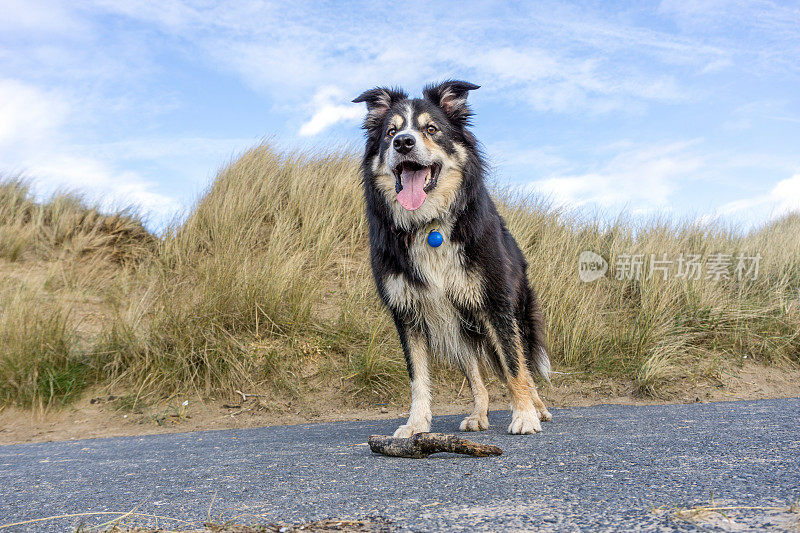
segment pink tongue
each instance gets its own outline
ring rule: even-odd
[[[430,169],[426,167],[420,170],[414,171],[404,169],[401,174],[403,186],[402,190],[397,194],[397,198],[402,207],[408,210],[415,210],[421,207],[427,196],[424,190],[425,180]]]

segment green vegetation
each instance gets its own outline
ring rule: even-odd
[[[72,194],[60,194],[43,203],[34,202],[26,182],[14,178],[0,181],[0,402],[25,406],[63,404],[77,397],[84,388],[97,384],[123,389],[135,399],[176,395],[227,396],[237,389],[267,393],[276,399],[303,399],[318,392],[339,393],[344,398],[392,400],[405,397],[404,365],[391,321],[378,304],[369,268],[358,161],[352,154],[279,154],[263,144],[250,150],[222,170],[186,220],[157,237],[147,232],[134,210],[107,215]],[[794,214],[745,234],[715,223],[634,222],[622,219],[610,225],[575,217],[533,199],[497,191],[502,213],[531,263],[530,275],[545,308],[554,367],[628,378],[642,394],[657,395],[674,381],[708,378],[741,364],[745,356],[764,364],[800,363],[800,215]],[[590,284],[579,281],[576,259],[583,250],[598,252],[613,266],[624,254],[658,255],[701,254],[704,263],[716,253],[761,255],[757,279],[689,280],[673,276],[617,280],[611,274]]]

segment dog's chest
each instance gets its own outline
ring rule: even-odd
[[[452,359],[464,351],[461,317],[457,308],[476,309],[482,301],[482,289],[479,275],[466,267],[462,247],[447,240],[436,249],[428,245],[426,239],[417,238],[409,250],[409,256],[416,275],[423,283],[411,283],[404,274],[391,274],[384,279],[384,288],[390,306],[412,317],[415,326],[422,328],[427,335],[431,349],[438,355]]]

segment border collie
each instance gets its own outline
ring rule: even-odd
[[[363,93],[352,102],[365,102],[368,110],[363,125],[367,137],[362,165],[372,269],[379,294],[394,319],[410,376],[412,397],[409,420],[395,431],[397,438],[430,431],[431,417],[430,363],[433,356],[458,366],[466,376],[474,396],[474,411],[461,422],[461,431],[478,431],[488,429],[488,396],[483,377],[488,370],[494,371],[509,388],[512,419],[507,431],[513,434],[530,434],[541,431],[541,422],[552,418],[536,390],[533,374],[548,378],[551,363],[545,350],[544,323],[538,300],[527,279],[527,262],[498,212],[484,182],[486,169],[476,137],[469,131],[471,112],[467,102],[467,93],[480,87],[464,81],[448,81],[425,87],[422,98],[411,99],[401,89],[376,88]]]

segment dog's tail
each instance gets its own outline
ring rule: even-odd
[[[533,375],[538,374],[549,383],[549,376],[551,372],[551,366],[546,347],[544,317],[537,296],[530,286],[526,286],[522,311],[521,330],[523,341],[526,345],[526,356],[529,369]]]

